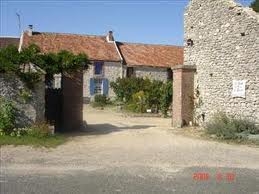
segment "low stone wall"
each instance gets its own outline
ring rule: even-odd
[[[34,90],[29,90],[25,85],[16,75],[10,74],[0,74],[0,96],[6,98],[4,99],[10,100],[14,103],[16,110],[16,123],[17,127],[22,127],[30,125],[36,122],[43,122],[45,119],[45,85],[43,80],[42,82],[35,84]],[[26,100],[24,96],[25,94],[25,92],[27,96],[30,95],[31,97]]]

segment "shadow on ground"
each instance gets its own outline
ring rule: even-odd
[[[105,123],[103,124],[93,124],[85,125],[83,129],[81,131],[75,132],[67,133],[67,135],[72,136],[79,136],[102,135],[109,134],[114,132],[118,132],[126,130],[140,130],[147,129],[152,127],[156,127],[153,125],[142,125],[124,126],[116,126],[111,124]]]

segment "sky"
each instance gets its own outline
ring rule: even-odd
[[[0,0],[0,36],[20,36],[18,13],[20,17],[21,30],[25,30],[29,24],[32,24],[35,31],[46,32],[56,32],[82,34],[97,35],[106,35],[109,30],[113,30],[116,41],[158,44],[175,45],[183,45],[183,18],[184,10],[190,0],[112,0],[44,0]],[[252,0],[238,0],[245,6],[251,5]]]

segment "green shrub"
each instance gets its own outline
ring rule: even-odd
[[[51,130],[49,128],[48,124],[36,124],[32,126],[27,129],[27,135],[34,137],[36,137],[41,138],[46,137],[51,135]]]
[[[145,93],[142,91],[140,91],[132,95],[132,100],[128,105],[128,110],[129,110],[133,112],[142,113],[146,112],[147,105]]]
[[[147,86],[149,81],[150,80],[145,80],[142,78],[137,78],[131,77],[133,78],[116,78],[118,79],[114,82],[111,82],[110,85],[113,90],[115,93],[119,101],[123,101],[127,103],[128,102],[132,99],[132,95],[142,90],[144,90],[146,84]]]
[[[107,105],[109,101],[109,100],[106,95],[95,95],[94,98],[94,105],[93,103],[94,107],[103,107]]]
[[[41,80],[41,75],[42,77],[41,73],[35,72],[29,72],[25,73],[19,72],[19,74],[18,74],[21,80],[25,83],[28,88],[33,89],[34,89],[36,83],[39,83]]]
[[[253,134],[258,134],[259,130],[253,122],[246,119],[239,119],[232,116],[228,116],[227,114],[221,112],[215,114],[205,127],[206,130],[208,134],[215,134],[218,138],[225,139],[236,139],[240,137],[238,134],[243,132]]]
[[[250,120],[241,118],[237,119],[238,118],[233,118],[233,122],[235,126],[238,133],[246,132],[250,134],[259,134],[259,127],[256,126],[255,123]]]
[[[172,103],[172,93],[173,95],[172,86],[172,81],[169,81],[164,84],[163,85],[161,90],[162,90],[161,94],[160,103],[160,108],[162,113],[164,117],[167,117],[167,113],[169,108]]]
[[[166,117],[169,106],[170,107],[172,100],[172,85],[171,81],[166,82],[168,83],[164,83],[161,81],[155,80],[151,80],[147,78],[137,78],[131,77],[133,78],[118,78],[115,82],[111,82],[111,86],[116,95],[118,100],[124,102],[125,102],[126,106],[128,110],[132,110],[134,112],[144,112],[144,109],[148,108],[150,109],[150,108],[155,112],[159,112],[160,109]],[[145,108],[143,104],[141,108],[137,99],[133,99],[135,95],[141,91],[144,93],[145,99]],[[138,105],[134,105],[134,103],[137,103]]]
[[[160,109],[160,105],[162,94],[162,90],[161,90],[164,84],[162,81],[154,80],[153,81],[149,81],[146,86],[145,89],[146,100],[148,108],[151,108],[154,112],[158,113],[158,112]]]
[[[3,98],[0,97],[0,132],[2,135],[6,134],[10,134],[12,131],[15,125],[15,109],[12,102],[8,101]]]

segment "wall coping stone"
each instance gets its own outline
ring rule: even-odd
[[[192,65],[178,65],[176,66],[175,66],[170,69],[174,70],[172,71],[182,69],[184,70],[187,70],[196,71],[196,66]]]

